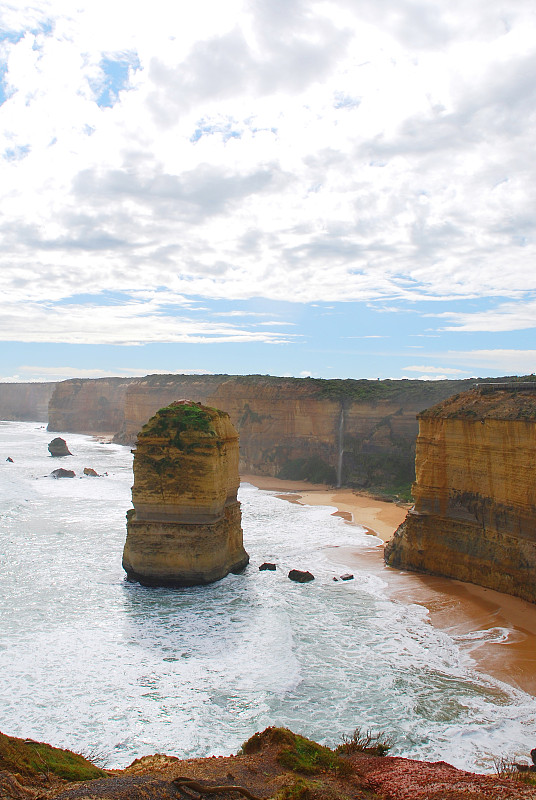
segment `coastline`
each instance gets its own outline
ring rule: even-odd
[[[346,522],[364,527],[370,533],[380,539],[381,543],[371,537],[371,548],[329,547],[329,558],[336,564],[351,569],[363,569],[379,576],[386,582],[390,599],[406,603],[416,603],[428,609],[431,624],[455,638],[462,650],[472,658],[476,670],[536,696],[536,614],[534,605],[518,598],[478,586],[451,579],[396,570],[385,565],[383,558],[384,545],[404,519],[410,505],[390,503],[349,489],[335,489],[302,481],[284,480],[262,476],[242,475],[240,480],[250,483],[260,489],[272,491],[284,500],[305,505],[336,507],[335,515],[342,516]]]

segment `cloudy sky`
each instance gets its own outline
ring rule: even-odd
[[[157,372],[218,372],[330,377],[459,377],[536,373],[536,5],[530,0],[204,0],[155,0],[140,4],[118,0],[4,0],[0,5],[0,380],[56,380],[74,376],[135,375]]]

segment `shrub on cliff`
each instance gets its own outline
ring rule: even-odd
[[[0,770],[31,776],[38,774],[52,774],[70,781],[84,781],[98,778],[107,777],[107,773],[97,767],[82,756],[73,752],[53,747],[47,744],[27,739],[21,739],[0,733]]]
[[[244,743],[241,749],[241,753],[248,754],[258,752],[269,746],[278,746],[277,762],[282,766],[292,771],[307,775],[316,775],[327,772],[333,772],[344,775],[349,767],[339,755],[327,747],[318,744],[285,728],[269,727],[262,732],[257,733]]]

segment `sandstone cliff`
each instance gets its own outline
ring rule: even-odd
[[[123,566],[129,578],[145,584],[182,586],[210,583],[244,567],[249,560],[242,543],[240,504],[236,499],[239,485],[238,464],[238,436],[227,413],[188,401],[179,401],[159,410],[139,432],[134,457],[134,484],[132,491],[134,511],[129,512],[127,520],[127,537],[123,557]]]
[[[48,431],[61,431],[91,434],[96,433],[114,433],[120,429],[123,423],[125,396],[129,384],[137,379],[104,378],[102,379],[71,379],[57,384],[50,401],[48,412]]]
[[[413,488],[415,505],[385,550],[386,562],[391,566],[445,576],[478,584],[536,602],[536,392],[521,384],[507,388],[491,389],[485,386],[452,398],[420,414],[416,454],[416,481]]]
[[[472,384],[468,381],[385,381],[297,379],[255,375],[249,376],[211,375],[207,376],[154,375],[139,379],[106,379],[95,381],[66,381],[59,385],[50,403],[50,430],[87,432],[105,431],[117,433],[115,441],[131,445],[142,426],[157,409],[177,399],[186,398],[226,410],[240,435],[240,471],[245,472],[400,493],[407,492],[414,477],[415,440],[418,428],[416,414],[424,408]]]
[[[48,422],[48,405],[56,386],[56,383],[2,383],[0,387],[0,419],[8,421],[31,421]]]

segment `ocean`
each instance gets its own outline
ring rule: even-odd
[[[245,483],[240,488],[244,542],[251,560],[245,571],[209,586],[183,589],[146,588],[126,581],[121,565],[126,512],[131,506],[132,456],[128,447],[102,443],[83,435],[63,434],[74,456],[61,459],[50,458],[46,444],[56,436],[37,423],[0,422],[0,731],[103,757],[108,766],[125,766],[138,756],[159,752],[185,757],[231,754],[250,736],[270,725],[281,725],[333,747],[357,727],[380,733],[394,741],[390,754],[429,760],[443,760],[469,770],[493,771],[495,757],[524,757],[536,743],[536,698],[477,671],[462,643],[430,624],[427,610],[420,605],[390,600],[382,578],[353,567],[354,581],[332,581],[345,570],[329,561],[330,546],[370,547],[370,538],[361,527],[348,525],[328,507],[309,507],[287,502]],[[309,569],[316,577],[310,584],[295,584],[286,577],[290,568]],[[49,473],[59,466],[75,470],[77,478],[54,480]],[[258,572],[263,561],[277,562],[276,572]],[[84,466],[94,468],[102,477],[83,477]]]

